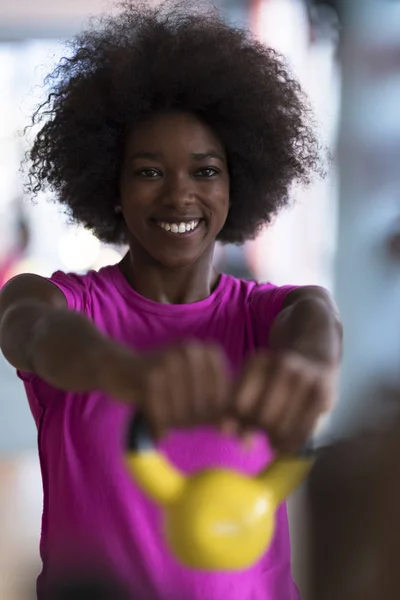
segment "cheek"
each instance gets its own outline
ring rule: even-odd
[[[154,199],[154,188],[153,190],[148,186],[142,185],[139,183],[131,182],[123,187],[121,190],[121,203],[125,211],[133,217],[137,214],[145,212],[152,203]]]
[[[228,176],[225,182],[223,191],[224,201],[224,206],[227,213],[229,211],[230,203],[230,179]]]
[[[213,204],[214,212],[222,218],[226,218],[227,214],[229,210],[230,202],[230,190],[229,179],[221,181],[218,186],[214,191],[213,196]]]
[[[227,217],[229,211],[230,205],[230,195],[229,186],[227,186],[222,192],[220,195],[219,200],[219,214],[225,218]]]

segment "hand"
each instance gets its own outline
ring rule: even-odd
[[[153,436],[158,439],[170,429],[190,427],[203,423],[215,423],[220,422],[227,409],[229,386],[229,373],[227,360],[223,351],[218,346],[193,342],[177,346],[155,353],[122,357],[123,369],[121,369],[121,359],[118,363],[119,377],[113,376],[114,385],[106,384],[107,391],[117,398],[135,403],[143,410],[148,422]]]
[[[234,396],[232,418],[232,423],[240,428],[265,429],[274,448],[281,452],[297,452],[308,439],[321,415],[331,409],[336,396],[338,369],[303,357],[294,353],[272,353],[266,351],[251,358],[247,364],[239,381]]]

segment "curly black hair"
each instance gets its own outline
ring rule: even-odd
[[[48,98],[33,115],[33,124],[43,124],[28,154],[30,163],[28,191],[35,194],[47,188],[55,192],[56,200],[66,207],[72,219],[92,231],[103,242],[125,243],[126,233],[123,218],[113,210],[118,202],[120,173],[126,136],[140,121],[154,111],[173,109],[195,114],[212,128],[219,137],[227,152],[231,181],[231,206],[227,221],[218,238],[223,243],[241,243],[255,237],[261,226],[268,223],[289,200],[289,193],[293,183],[309,184],[312,175],[323,171],[320,148],[307,98],[280,55],[253,38],[250,32],[230,26],[216,9],[209,5],[176,0],[168,0],[155,8],[142,1],[128,0],[121,3],[117,14],[102,16],[69,43],[70,55],[63,58],[45,81],[50,86]]]

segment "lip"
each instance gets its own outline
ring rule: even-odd
[[[151,220],[156,223],[159,222],[163,222],[172,224],[173,223],[189,223],[192,221],[204,221],[204,218],[200,216],[181,217],[177,216],[170,216],[168,217],[152,218]]]

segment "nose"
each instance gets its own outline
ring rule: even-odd
[[[166,180],[163,192],[163,205],[175,208],[179,208],[192,205],[196,197],[193,187],[193,182],[189,176],[184,174],[171,174]]]

